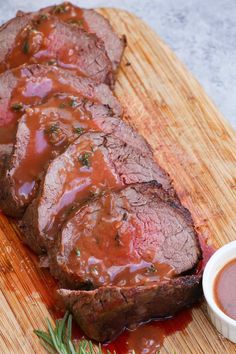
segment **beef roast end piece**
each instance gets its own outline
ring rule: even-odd
[[[192,305],[198,300],[201,294],[201,276],[195,275],[184,276],[162,283],[150,286],[121,288],[112,286],[104,287],[91,291],[74,291],[62,289],[58,291],[59,295],[64,302],[66,306],[72,313],[77,322],[88,337],[100,342],[106,342],[113,339],[126,328],[132,327],[148,320],[164,318],[172,316],[183,309]]]

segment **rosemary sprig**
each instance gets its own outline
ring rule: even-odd
[[[41,345],[51,354],[103,354],[103,352],[100,344],[94,349],[92,342],[87,340],[80,340],[76,345],[72,340],[72,315],[67,312],[62,320],[57,320],[54,330],[52,325],[47,318],[47,332],[39,330],[35,330],[34,333],[39,337]],[[110,351],[107,351],[106,354],[111,354]]]

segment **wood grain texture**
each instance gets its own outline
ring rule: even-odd
[[[101,9],[100,12],[109,19],[117,32],[127,35],[128,44],[118,78],[115,91],[125,109],[126,120],[138,130],[148,141],[154,149],[156,159],[172,176],[177,191],[184,205],[188,207],[200,232],[217,247],[236,238],[236,135],[209,99],[199,84],[165,44],[140,20],[127,12],[111,9]],[[21,243],[14,224],[1,215],[0,220],[0,270],[1,274],[0,287],[0,343],[1,353],[44,353],[33,333],[34,328],[41,328],[46,316],[50,318],[49,303],[45,304],[46,295],[51,291],[45,280],[49,278],[39,267],[35,259]],[[205,305],[193,310],[193,320],[186,329],[166,338],[161,353],[208,353],[236,353],[236,346],[220,336],[211,325],[206,314]]]

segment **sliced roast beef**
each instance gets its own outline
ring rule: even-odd
[[[92,9],[85,9],[79,8],[69,2],[65,2],[59,5],[52,6],[42,9],[39,13],[47,14],[48,13],[58,17],[60,20],[75,26],[78,26],[86,31],[96,34],[98,38],[102,39],[104,43],[107,53],[112,63],[114,72],[118,69],[126,43],[125,37],[123,35],[121,38],[115,33],[107,19],[102,16]]]
[[[116,130],[116,135],[120,135],[124,141],[129,141],[132,146],[137,146],[151,155],[151,150],[144,140],[128,126],[118,118],[111,117],[112,111],[108,105],[104,105],[96,100],[90,100],[81,96],[73,96],[65,94],[56,94],[42,104],[26,109],[26,113],[20,118],[13,152],[6,163],[0,179],[0,183],[2,187],[0,191],[0,209],[9,216],[18,217],[22,216],[26,208],[36,195],[39,183],[49,162],[59,154],[65,151],[69,144],[75,140],[84,132],[89,130],[110,132]]]
[[[85,78],[77,77],[65,70],[60,69],[56,67],[37,65],[30,65],[26,67],[21,67],[7,71],[0,75],[0,155],[4,156],[6,151],[11,151],[10,146],[15,140],[18,119],[21,117],[27,107],[41,103],[47,97],[58,92],[66,92],[73,95],[80,95],[91,100],[97,101],[104,105],[107,105],[111,111],[110,115],[114,114],[118,116],[122,112],[120,105],[109,89],[105,84],[95,84],[92,80]]]
[[[182,206],[159,185],[155,182],[136,184],[126,187],[119,192],[111,191],[83,206],[64,224],[61,234],[56,244],[50,252],[51,260],[51,271],[61,282],[62,286],[73,288],[84,288],[88,284],[96,288],[109,285],[126,286],[132,286],[145,285],[175,276],[192,269],[197,265],[201,254],[196,233],[189,212]],[[124,171],[130,182],[147,178],[143,176],[144,170],[136,168],[136,176],[128,174],[128,170],[125,165]],[[127,164],[129,171],[134,172],[134,166]],[[144,178],[136,178],[141,173]],[[119,165],[115,167],[121,169]]]
[[[166,281],[158,282],[152,285],[127,287],[113,286],[102,287],[92,291],[81,291],[61,289],[58,292],[67,307],[72,313],[77,322],[88,337],[100,342],[105,342],[113,339],[126,328],[133,327],[151,319],[157,319],[169,317],[174,315],[181,310],[192,305],[197,301],[201,294],[201,276],[192,275],[188,276],[181,276]]]
[[[89,33],[78,27],[62,22],[55,16],[48,14],[24,14],[10,21],[0,29],[0,44],[4,43],[0,51],[0,72],[13,68],[26,63],[31,64],[37,63],[44,64],[56,65],[65,69],[71,70],[78,74],[92,79],[99,83],[104,82],[112,86],[114,85],[114,77],[111,62],[106,52],[103,41],[97,38],[95,34]],[[15,28],[18,27],[18,32]]]
[[[58,231],[70,212],[83,202],[107,189],[118,189],[125,185],[137,182],[151,181],[155,179],[161,183],[166,189],[171,190],[171,182],[168,175],[152,160],[149,147],[145,145],[145,150],[140,144],[136,144],[139,148],[133,146],[125,141],[122,135],[117,138],[117,135],[125,129],[114,129],[113,134],[97,133],[86,133],[82,135],[61,155],[51,162],[47,170],[46,175],[41,184],[39,195],[28,208],[23,218],[22,226],[26,241],[31,247],[38,252],[45,248],[49,247]],[[102,127],[105,131],[106,124]],[[130,142],[133,134],[130,134]]]

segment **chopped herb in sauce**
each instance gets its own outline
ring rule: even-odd
[[[16,103],[12,104],[11,108],[16,112],[21,112],[22,111],[24,107],[22,103]]]
[[[47,64],[50,65],[56,65],[57,63],[57,61],[52,59],[50,60],[49,60]]]
[[[77,128],[74,128],[75,133],[79,135],[80,135],[84,132],[84,128],[80,127],[75,127]]]
[[[57,5],[59,6],[55,6],[53,10],[53,13],[57,14],[61,14],[66,12],[66,10],[65,6],[61,5]]]
[[[43,21],[47,20],[49,19],[49,15],[47,14],[43,14],[39,15],[34,21],[33,19],[33,23],[37,28],[42,22]]]
[[[67,105],[63,102],[59,104],[59,108],[64,109],[66,106]]]
[[[156,271],[156,267],[153,265],[152,265],[146,269],[148,270],[147,271],[150,273],[155,273]]]
[[[41,15],[40,15],[39,19],[42,20],[47,20],[48,18],[48,14],[43,14]]]
[[[60,130],[59,124],[57,123],[53,123],[55,124],[52,124],[46,128],[44,130],[45,133],[48,134],[58,133]]]
[[[82,27],[84,23],[83,19],[72,19],[74,18],[70,19],[66,22],[73,25],[76,25]]]
[[[90,167],[90,163],[89,158],[91,155],[90,153],[83,153],[78,159],[80,163],[84,166],[88,167],[88,168]]]
[[[28,54],[29,52],[29,43],[27,39],[26,39],[23,44],[22,49],[22,50],[24,54]]]
[[[79,249],[76,250],[76,254],[79,258],[81,254],[81,253]]]
[[[116,235],[115,236],[115,241],[118,246],[122,245],[121,244],[119,232],[117,231]]]
[[[69,106],[72,107],[77,107],[78,106],[78,102],[74,99],[71,99],[69,102]]]
[[[89,191],[90,195],[90,198],[95,198],[99,196],[101,194],[98,192]]]
[[[73,98],[68,101],[63,102],[59,104],[59,108],[63,108],[70,107],[76,108],[79,104],[77,100]]]

